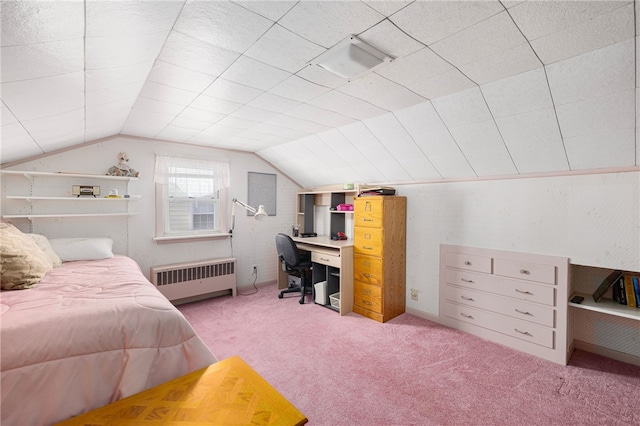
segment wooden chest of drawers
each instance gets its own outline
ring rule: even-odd
[[[354,302],[353,311],[362,315],[380,322],[385,322],[405,312],[406,292],[405,278],[406,214],[406,197],[390,196],[368,196],[355,199],[354,212]]]
[[[565,365],[570,355],[567,340],[568,258],[447,245],[441,245],[440,262],[440,319],[447,325],[543,358]]]

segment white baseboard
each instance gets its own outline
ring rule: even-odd
[[[575,349],[584,350],[584,351],[597,354],[626,363],[638,366],[640,366],[640,357],[630,354],[622,352],[617,351],[610,349],[590,343],[578,340],[574,340],[573,342]]]
[[[409,307],[406,307],[405,312],[412,315],[435,322],[442,325],[446,325],[440,318],[438,315],[434,315],[434,314],[413,308]]]

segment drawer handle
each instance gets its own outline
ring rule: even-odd
[[[468,301],[474,301],[474,299],[472,298],[461,295],[460,297],[465,300]]]
[[[373,222],[373,219],[371,218],[363,218],[363,221],[366,222]]]
[[[365,274],[367,273],[363,274],[362,273],[363,277],[370,278],[371,276],[371,274]]]
[[[524,315],[529,315],[531,316],[534,315],[529,312],[527,311],[522,311],[516,308],[515,309],[516,312]]]
[[[522,294],[532,295],[534,294],[528,291],[524,291],[517,289],[515,289],[515,291]]]
[[[373,247],[371,246],[362,246],[363,249],[368,250],[373,250]]]
[[[362,292],[366,295],[370,295],[371,293],[371,291],[369,290],[365,290]]]
[[[320,260],[324,261],[328,261],[331,259],[320,257]]]
[[[372,302],[367,301],[363,300],[362,303],[365,305],[372,306]]]
[[[524,331],[524,332],[516,328],[514,328],[515,331],[521,334],[528,336],[533,336],[532,334],[527,331]]]
[[[473,265],[472,264],[470,261],[466,261],[465,260],[464,265],[469,266]]]
[[[364,234],[364,239],[371,239],[371,234]]]
[[[460,313],[460,315],[466,318],[470,319],[474,319],[473,316],[462,313]]]
[[[463,278],[461,278],[461,281],[468,283],[474,283],[474,281],[472,280],[467,279]]]
[[[520,272],[521,274],[528,275],[530,274],[530,271],[525,269],[521,269]]]

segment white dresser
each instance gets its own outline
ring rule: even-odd
[[[446,325],[545,359],[565,365],[570,357],[567,332],[567,301],[569,296],[568,281],[569,258],[448,245],[440,245],[440,284],[439,309],[441,321]]]

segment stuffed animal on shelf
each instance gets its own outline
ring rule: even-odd
[[[126,152],[119,152],[118,157],[118,164],[112,167],[108,170],[107,175],[112,176],[122,176],[139,177],[140,173],[131,167],[127,164],[129,159]]]

